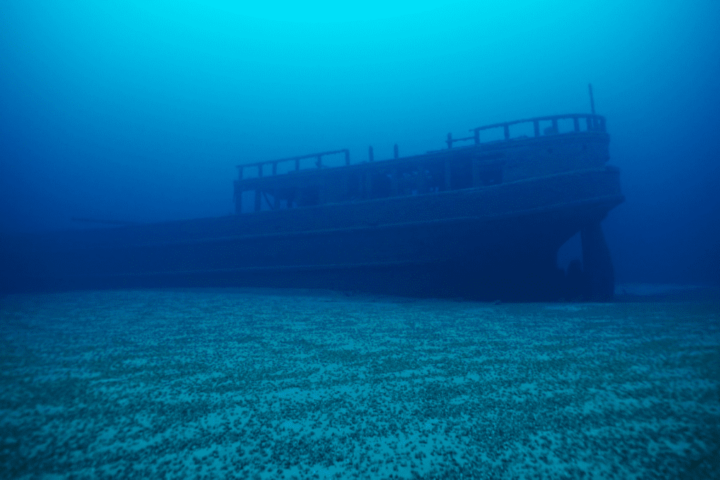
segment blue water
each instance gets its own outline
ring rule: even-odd
[[[605,227],[620,282],[720,283],[720,197],[715,186],[720,175],[720,145],[717,141],[720,61],[720,6],[717,1],[530,1],[482,2],[354,1],[262,2],[254,6],[222,1],[32,2],[5,0],[0,7],[0,233],[86,227],[72,218],[144,222],[231,214],[235,164],[347,147],[355,161],[364,159],[371,144],[378,159],[390,157],[395,142],[403,155],[441,148],[447,131],[459,136],[479,125],[543,115],[590,111],[587,83],[594,85],[597,112],[607,117],[611,139],[611,164],[620,167],[627,202],[609,214]]]

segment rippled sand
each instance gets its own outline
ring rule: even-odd
[[[420,301],[323,293],[237,290],[171,290],[163,291],[117,291],[7,296],[0,299],[0,478],[128,477],[151,478],[466,478],[713,478],[720,474],[720,304],[709,302],[657,303],[496,305],[445,301]]]

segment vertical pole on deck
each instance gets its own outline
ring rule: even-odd
[[[595,109],[593,92],[592,85],[589,83],[588,85],[590,101],[591,109],[591,114],[594,115],[595,115]]]
[[[372,146],[369,146],[368,153],[370,163],[374,161],[374,151]]]
[[[395,159],[399,158],[399,149],[397,144],[395,144],[394,147],[394,157]]]

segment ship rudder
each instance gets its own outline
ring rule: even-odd
[[[584,272],[585,278],[587,282],[588,296],[591,301],[605,302],[612,301],[614,294],[614,286],[615,282],[614,269],[609,249],[602,230],[601,223],[599,221],[585,227],[581,231],[581,237]]]

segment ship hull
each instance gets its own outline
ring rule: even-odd
[[[586,226],[598,224],[610,210],[623,201],[617,169],[602,167],[549,175],[491,186],[278,211],[263,211],[255,214],[97,230],[54,233],[4,240],[2,288],[7,291],[50,289],[214,286],[292,287],[371,291],[391,294],[509,300],[538,300],[563,298],[565,279],[556,266],[557,249]]]

